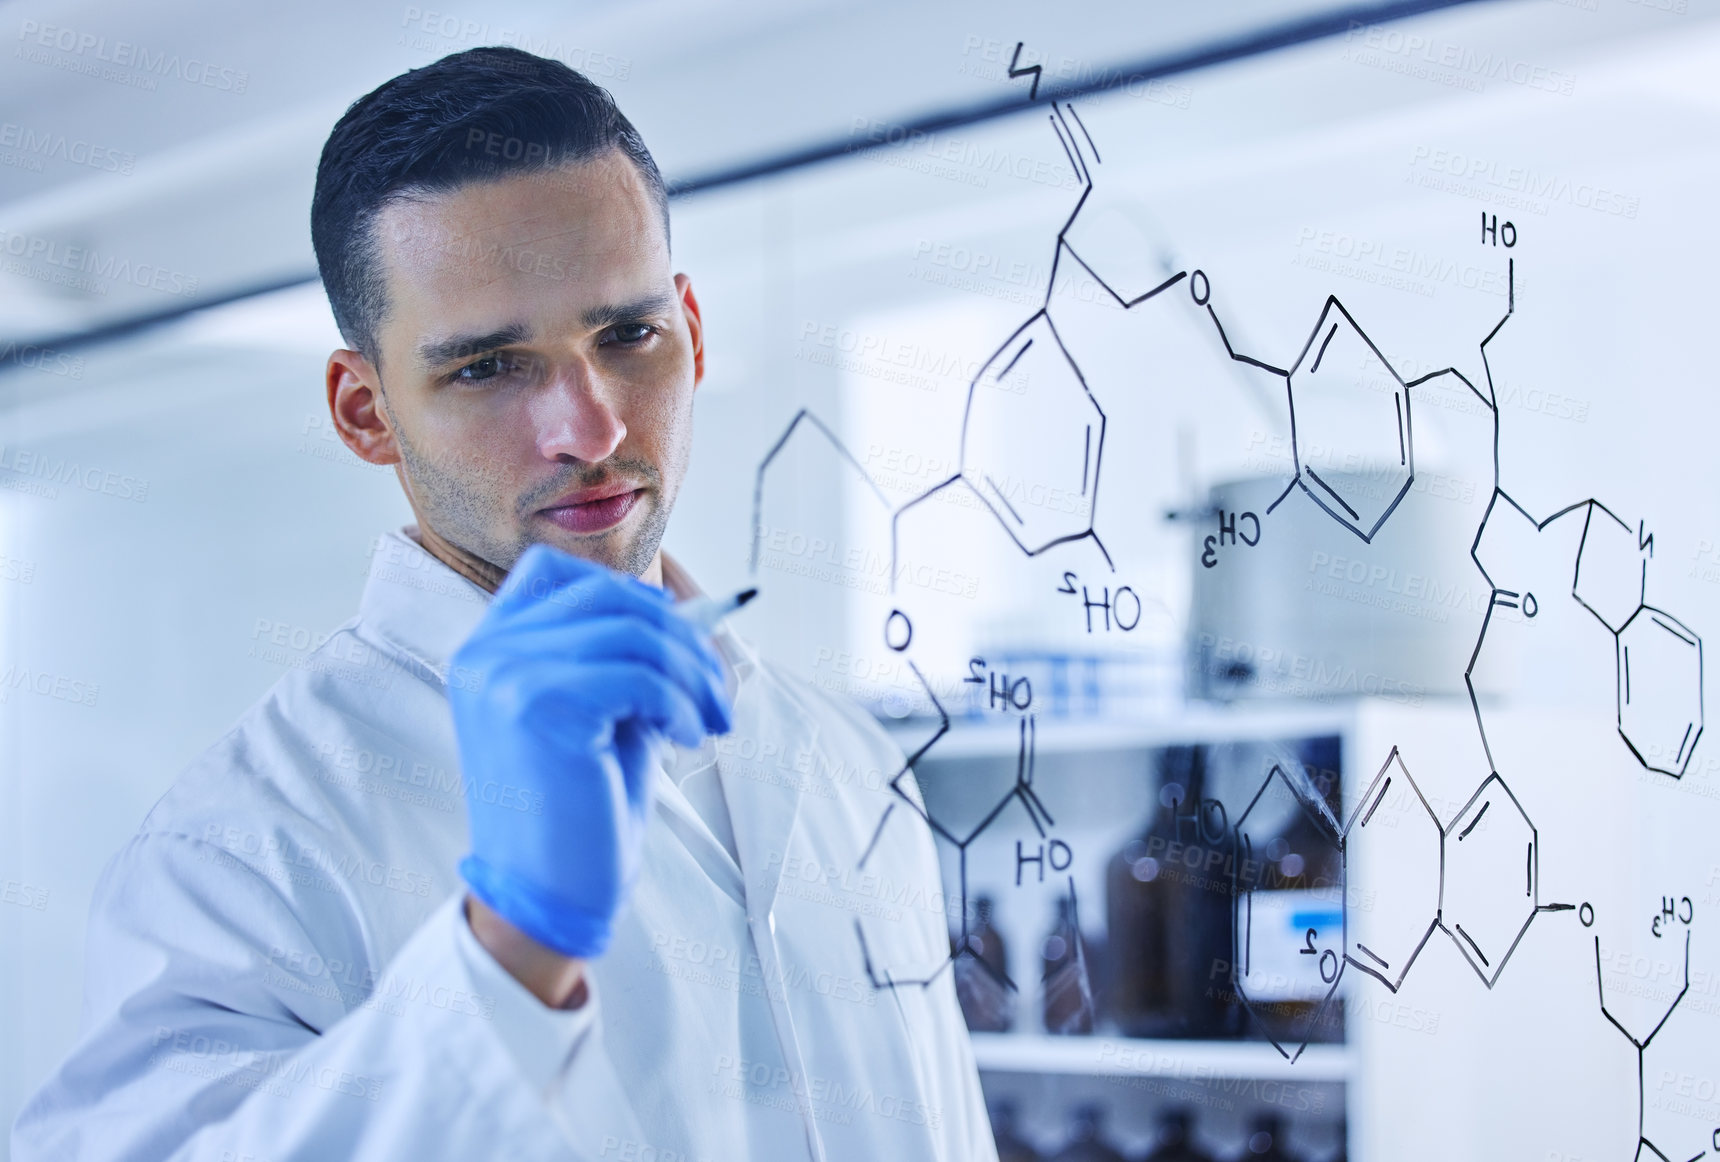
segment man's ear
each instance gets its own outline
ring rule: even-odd
[[[342,440],[357,456],[371,464],[391,465],[400,462],[398,446],[381,404],[380,378],[373,365],[359,351],[340,349],[330,354],[325,371],[327,399],[332,421]]]
[[[704,371],[703,328],[699,305],[691,287],[690,279],[686,274],[678,273],[674,277],[684,316],[688,325],[692,344],[694,368],[694,383],[695,389],[703,379]]]

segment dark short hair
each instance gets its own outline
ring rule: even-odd
[[[320,274],[337,324],[346,341],[376,363],[376,332],[389,306],[374,226],[377,215],[394,199],[449,191],[463,185],[588,160],[617,148],[633,162],[661,211],[667,243],[668,211],[665,183],[644,142],[607,91],[567,65],[508,46],[464,50],[395,77],[353,103],[336,124],[321,152],[311,210],[312,240]]]

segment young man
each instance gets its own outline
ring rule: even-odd
[[[673,608],[696,589],[658,546],[688,465],[693,395],[704,371],[700,310],[686,275],[671,274],[666,191],[648,151],[605,92],[564,66],[508,48],[466,51],[392,80],[352,106],[330,134],[319,168],[311,221],[320,270],[347,348],[327,361],[328,407],[347,445],[367,462],[394,465],[418,523],[381,539],[360,609],[307,666],[290,673],[179,781],[109,867],[92,906],[84,1038],[14,1127],[16,1159],[295,1158],[994,1159],[973,1061],[947,972],[927,988],[874,989],[856,930],[874,966],[927,970],[948,951],[945,917],[928,905],[886,908],[849,878],[880,814],[878,782],[841,772],[895,772],[901,752],[859,711],[778,676],[728,631],[708,635]],[[912,901],[939,898],[936,855],[923,828],[888,828],[871,858]]]

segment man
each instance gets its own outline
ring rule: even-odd
[[[417,525],[381,538],[359,614],[262,700],[174,786],[107,870],[92,907],[84,1037],[14,1127],[15,1158],[269,1160],[305,1158],[940,1159],[996,1157],[948,972],[925,988],[874,989],[860,948],[877,964],[935,966],[948,948],[944,916],[928,907],[885,908],[844,879],[872,837],[881,792],[852,771],[894,772],[901,754],[863,713],[775,675],[731,632],[707,635],[673,607],[697,590],[658,546],[688,465],[692,397],[704,371],[700,309],[686,275],[670,275],[667,197],[649,152],[606,93],[566,67],[508,48],[466,51],[392,80],[349,108],[324,147],[311,216],[319,267],[347,348],[329,357],[326,394],[335,425],[361,459],[395,466]],[[870,858],[918,900],[937,898],[936,855],[923,828],[887,828]]]

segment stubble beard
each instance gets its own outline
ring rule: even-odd
[[[643,459],[610,459],[595,465],[567,464],[554,478],[520,498],[510,496],[501,475],[475,456],[431,457],[418,448],[389,413],[389,420],[419,517],[446,541],[507,573],[531,544],[544,541],[573,554],[634,576],[642,576],[655,558],[666,531],[672,504],[665,494],[661,470]],[[606,481],[616,474],[645,481],[644,492],[621,527],[557,543],[553,533],[536,537],[524,526],[537,509],[576,487],[589,487]],[[498,513],[506,513],[513,535],[498,537],[494,525]]]

